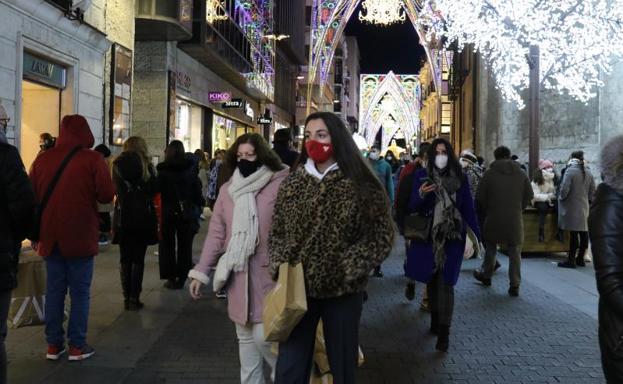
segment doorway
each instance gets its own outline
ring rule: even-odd
[[[21,155],[25,166],[28,171],[40,150],[39,145],[39,135],[46,132],[58,138],[61,112],[61,89],[55,88],[26,80],[22,80],[22,107],[20,149]]]

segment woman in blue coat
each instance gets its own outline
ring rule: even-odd
[[[438,336],[436,350],[446,352],[449,344],[449,332],[454,304],[454,288],[459,277],[465,246],[467,225],[471,228],[478,238],[481,238],[476,215],[468,181],[464,174],[451,145],[447,140],[439,138],[433,141],[428,153],[428,163],[426,168],[418,170],[414,176],[414,183],[408,209],[410,213],[417,213],[431,218],[430,234],[427,241],[423,242],[412,241],[408,252],[406,268],[407,277],[427,284],[427,288],[431,312],[431,332]]]

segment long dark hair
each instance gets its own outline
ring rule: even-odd
[[[182,162],[185,158],[185,150],[184,146],[182,142],[178,140],[172,140],[168,145],[165,151],[165,162]]]
[[[544,184],[545,180],[543,174],[543,170],[539,168],[538,168],[534,171],[533,175],[534,174],[532,181],[535,183],[540,186]],[[553,178],[554,185],[558,185],[558,176],[554,170],[554,180]]]
[[[353,181],[357,189],[359,195],[363,197],[365,203],[366,201],[375,195],[367,192],[374,190],[379,190],[384,191],[384,188],[377,177],[363,157],[355,142],[342,121],[337,115],[329,112],[318,112],[310,115],[306,118],[305,127],[312,120],[322,120],[328,129],[330,135],[333,148],[334,157],[338,164],[340,170],[345,177]],[[303,149],[296,167],[304,165],[308,158],[305,146],[306,138],[303,143]]]
[[[285,169],[279,157],[269,146],[265,139],[259,133],[246,133],[237,138],[228,150],[224,153],[224,164],[225,168],[224,173],[227,180],[231,177],[237,165],[238,159],[237,155],[238,149],[241,144],[249,144],[253,146],[259,162],[269,168],[271,171],[276,172]]]
[[[462,182],[463,178],[463,171],[459,161],[450,142],[443,138],[438,138],[433,141],[428,149],[427,158],[427,166],[428,174],[432,175],[435,168],[435,159],[437,155],[437,151],[436,149],[439,144],[444,144],[446,148],[448,159],[448,164],[445,170],[442,171],[442,173],[446,173],[448,171],[452,171],[456,177],[458,177]]]
[[[571,157],[572,159],[576,159],[580,161],[580,167],[582,171],[583,175],[583,177],[586,177],[585,161],[584,156],[584,152],[581,150],[576,151],[572,152]]]

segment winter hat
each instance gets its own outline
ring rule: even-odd
[[[467,160],[473,162],[471,163],[477,164],[478,162],[478,160],[471,150],[465,149],[467,150],[462,151],[460,157]]]
[[[550,168],[554,168],[554,165],[552,161],[547,159],[541,159],[538,164],[539,170],[542,170]]]

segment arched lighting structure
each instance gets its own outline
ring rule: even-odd
[[[418,137],[420,122],[419,116],[421,97],[421,84],[417,75],[398,75],[390,72],[386,75],[361,75],[360,112],[361,132],[365,138],[368,146],[372,146],[379,131],[383,127],[383,132],[381,145],[384,152],[389,146],[391,141],[400,128],[406,138]]]
[[[313,0],[312,10],[309,78],[307,96],[307,110],[309,114],[314,85],[317,79],[319,87],[319,94],[322,95],[328,78],[335,51],[346,26],[355,11],[361,0]],[[434,75],[434,84],[436,89],[441,89],[441,55],[433,53],[433,49],[441,45],[433,39],[427,38],[427,32],[418,21],[418,16],[425,6],[421,0],[403,0],[402,5],[405,12],[415,29],[425,50],[431,71]]]

